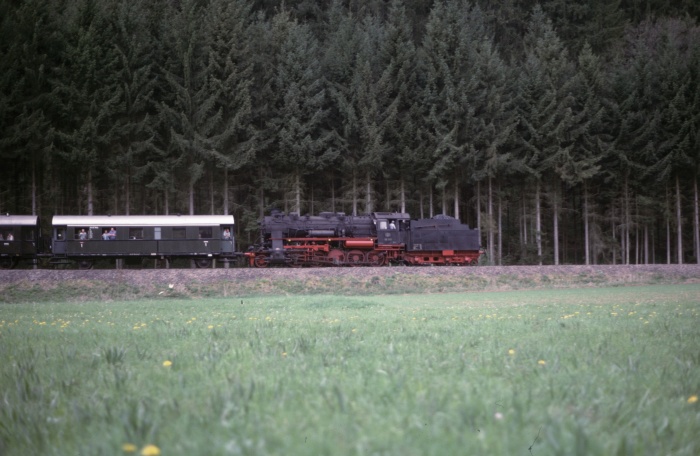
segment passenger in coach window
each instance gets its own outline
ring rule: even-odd
[[[104,229],[102,235],[102,239],[105,240],[109,240],[109,234],[107,229]]]
[[[86,229],[81,229],[79,233],[79,239],[82,240],[87,240],[87,234],[85,230]]]
[[[14,237],[12,233],[11,232],[7,234],[5,240],[9,241],[13,241],[14,239]]]
[[[112,227],[109,232],[108,236],[109,240],[115,240],[116,238],[117,233],[116,229]]]
[[[223,234],[223,239],[228,240],[230,239],[231,235],[230,230],[227,228],[225,228]]]

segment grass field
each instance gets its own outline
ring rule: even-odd
[[[450,294],[423,294],[353,297],[301,296],[191,300],[167,299],[121,302],[2,304],[0,311],[0,455],[113,455],[117,454],[226,455],[697,455],[700,447],[700,285],[659,286]]]

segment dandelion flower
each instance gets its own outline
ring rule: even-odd
[[[137,449],[136,445],[135,445],[131,443],[126,443],[122,445],[122,450],[127,453],[134,453]]]
[[[698,400],[698,396],[696,395],[692,395],[687,399],[687,403],[689,404],[693,404],[697,402]]]
[[[146,446],[141,450],[141,456],[159,456],[161,453],[160,449],[157,446],[150,444]]]
[[[514,349],[509,349],[508,352],[509,355],[514,355],[516,353]]]
[[[165,360],[167,361],[164,361],[162,365],[165,367],[169,367],[172,366],[172,362],[169,360]]]
[[[543,366],[546,365],[546,361],[540,359],[539,361],[538,359],[538,364]]]
[[[208,325],[208,329],[212,329],[215,327],[212,325]]]

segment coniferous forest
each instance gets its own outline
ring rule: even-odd
[[[313,0],[0,0],[0,210],[15,214],[36,214],[48,221],[53,214],[234,214],[240,249],[256,237],[257,219],[274,208],[303,214],[330,211],[360,214],[376,211],[408,211],[415,219],[446,213],[482,230],[482,245],[491,264],[622,264],[700,262],[699,213],[700,135],[700,3],[695,0],[500,0],[336,0],[324,2]]]

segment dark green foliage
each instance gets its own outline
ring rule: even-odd
[[[255,219],[273,207],[302,212],[404,210],[417,217],[443,212],[480,227],[492,262],[622,262],[700,261],[700,245],[697,179],[700,172],[700,8],[696,1],[632,0],[570,2],[561,0],[488,2],[481,0],[308,1],[181,0],[168,2],[139,2],[123,0],[0,1],[0,211],[48,216],[55,213],[234,213],[242,249],[255,235]]]

